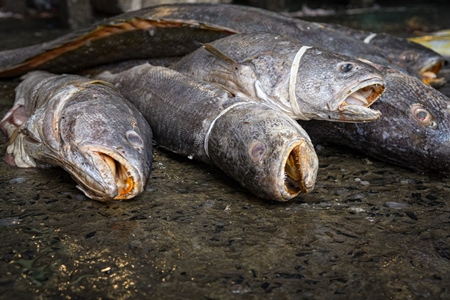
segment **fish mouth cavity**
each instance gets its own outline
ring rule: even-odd
[[[110,172],[111,179],[112,177],[117,187],[117,196],[114,197],[114,200],[123,200],[131,198],[136,186],[136,183],[132,175],[130,168],[124,163],[119,161],[123,159],[115,159],[113,155],[105,153],[106,152],[95,151],[93,155],[97,155],[108,167]]]
[[[384,81],[378,78],[372,78],[357,83],[357,84],[350,87],[342,92],[338,102],[339,106],[338,108],[340,111],[345,110],[345,106],[352,105],[360,106],[368,108],[381,96],[385,89],[385,85]]]
[[[431,66],[427,68],[422,69],[419,73],[423,82],[433,87],[437,88],[442,86],[446,83],[446,79],[443,77],[436,77],[439,72],[443,67],[445,63],[444,61],[437,61],[432,63],[431,62]]]
[[[314,171],[311,167],[307,157],[309,152],[307,151],[308,144],[303,140],[293,143],[288,150],[282,165],[282,169],[284,181],[284,192],[289,199],[294,197],[303,192],[307,193],[313,190],[315,183],[315,177],[310,178],[309,174]]]

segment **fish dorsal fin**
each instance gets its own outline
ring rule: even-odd
[[[219,50],[210,44],[206,43],[207,44],[203,44],[203,46],[205,49],[216,57],[230,64],[234,65],[238,65],[239,63],[229,56]]]

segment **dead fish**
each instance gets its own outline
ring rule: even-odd
[[[323,48],[336,53],[369,60],[375,63],[389,66],[403,70],[403,65],[391,61],[382,49],[350,37],[344,33],[327,28],[318,23],[303,21],[272,12],[256,8],[234,5],[188,4],[176,4],[153,7],[123,14],[100,22],[84,30],[77,31],[45,43],[17,49],[0,52],[0,77],[14,77],[36,69],[45,70],[57,73],[66,72],[74,72],[98,65],[130,59],[152,58],[185,55],[200,47],[200,44],[210,42],[234,33],[271,32],[285,35],[299,39],[306,45]]]
[[[190,20],[164,20],[141,17],[142,12],[125,14],[106,20],[85,29],[73,32],[51,41],[44,43],[16,49],[0,51],[0,78],[13,77],[21,75],[33,70],[44,70],[55,73],[71,73],[95,66],[118,61],[133,59],[166,57],[171,56],[182,56],[198,48],[201,43],[210,41],[236,32],[219,26],[210,26]]]
[[[58,166],[66,170],[77,183],[77,187],[92,199],[101,201],[130,199],[142,192],[151,170],[152,158],[152,132],[147,122],[139,112],[109,83],[73,75],[56,75],[41,71],[35,71],[26,75],[24,80],[16,87],[16,99],[13,107],[0,122],[0,127],[10,139],[5,159],[8,164],[24,168]]]
[[[171,68],[202,80],[218,83],[230,89],[234,92],[243,94],[282,111],[295,119],[306,120],[314,119],[331,121],[352,122],[372,121],[381,116],[380,112],[369,108],[383,92],[384,88],[383,76],[372,66],[357,60],[337,54],[315,47],[310,47],[293,38],[269,33],[252,33],[250,34],[236,34],[210,43],[188,55],[170,67]]]
[[[384,51],[391,60],[404,65],[406,69],[417,71],[421,78],[425,83],[433,86],[434,87],[439,87],[445,84],[445,78],[438,78],[437,75],[444,65],[445,59],[442,55],[418,43],[413,39],[408,40],[408,39],[385,33],[376,33],[353,29],[342,25],[321,23],[324,26],[343,32],[356,39],[360,40],[369,45],[373,45],[384,50]],[[413,71],[407,73],[414,75]]]
[[[300,40],[306,45],[318,47],[347,56],[369,60],[375,63],[397,68],[407,72],[401,64],[391,61],[381,48],[372,45],[368,45],[359,40],[350,37],[345,33],[325,27],[321,23],[311,22],[289,17],[285,15],[278,13],[254,7],[226,4],[210,4],[202,3],[188,4],[174,4],[157,6],[137,11],[143,18],[165,19],[188,20],[206,24],[209,26],[220,26],[239,33],[268,32],[289,36]]]
[[[382,117],[373,122],[365,124],[343,124],[327,122],[317,122],[313,121],[300,123],[310,135],[315,144],[326,142],[338,144],[357,149],[370,156],[420,172],[431,172],[436,171],[446,174],[450,174],[450,99],[435,89],[425,84],[416,78],[388,68],[379,67],[386,80],[386,91],[373,106],[382,112]]]
[[[286,201],[296,196],[301,192],[309,192],[314,188],[318,167],[317,156],[306,132],[294,121],[286,115],[263,104],[253,102],[246,97],[237,97],[227,90],[217,85],[197,80],[170,69],[144,64],[116,74],[105,72],[96,77],[114,84],[126,98],[130,100],[145,116],[153,130],[155,141],[163,147],[175,153],[202,161],[216,166],[257,196],[262,198],[280,201]]]

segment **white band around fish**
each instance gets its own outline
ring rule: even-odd
[[[373,38],[377,35],[377,33],[373,33],[369,35],[363,40],[364,43],[369,44]]]
[[[220,112],[214,119],[211,123],[205,135],[204,145],[204,149],[207,156],[210,157],[209,155],[209,151],[208,147],[210,135],[214,125],[215,125],[215,123],[219,118],[232,109],[238,106],[246,104],[251,104],[251,102],[238,102],[231,105]]]
[[[289,101],[294,114],[300,119],[303,120],[309,120],[311,119],[304,116],[300,110],[297,100],[295,90],[295,86],[297,79],[297,77],[299,66],[300,61],[305,52],[310,48],[312,47],[309,46],[302,46],[296,54],[293,60],[293,61],[290,72],[289,89]]]

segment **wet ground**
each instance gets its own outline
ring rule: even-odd
[[[152,176],[145,192],[132,201],[103,203],[90,200],[77,190],[69,175],[61,170],[17,169],[0,162],[0,299],[184,299],[260,299],[450,299],[450,180],[436,175],[421,175],[377,160],[351,150],[323,144],[318,150],[320,166],[316,188],[311,194],[301,195],[287,203],[277,203],[257,199],[215,168],[156,149]],[[59,35],[59,31],[29,31],[21,34],[2,30],[2,48],[10,48]],[[15,81],[0,81],[0,116],[12,105]],[[7,139],[0,134],[0,156],[4,155]]]

